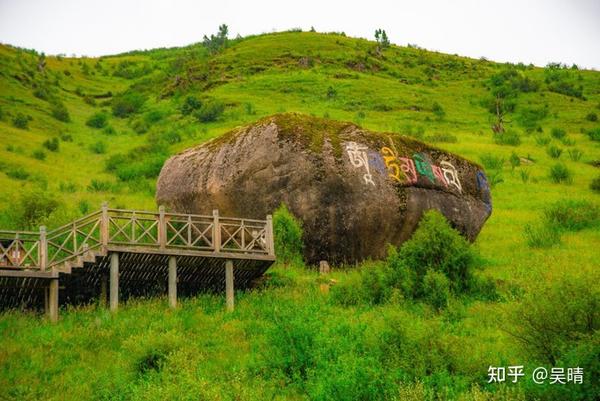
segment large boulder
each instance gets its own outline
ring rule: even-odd
[[[157,202],[174,211],[189,213],[210,214],[213,209],[219,209],[221,215],[263,219],[284,202],[303,223],[306,260],[312,264],[324,259],[332,263],[352,263],[368,258],[383,258],[388,244],[398,245],[407,240],[415,229],[424,211],[437,208],[468,240],[474,240],[491,212],[490,192],[485,175],[479,166],[460,157],[398,134],[373,132],[349,123],[317,118],[299,114],[281,114],[265,118],[249,126],[236,129],[220,137],[171,157],[164,165],[157,183]]]

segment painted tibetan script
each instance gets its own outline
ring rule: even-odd
[[[363,178],[366,184],[370,184],[374,186],[373,178],[369,166],[369,158],[367,154],[368,147],[360,145],[355,142],[350,142],[346,144],[346,150],[350,160],[351,164],[356,168],[364,168],[365,172],[363,175]]]

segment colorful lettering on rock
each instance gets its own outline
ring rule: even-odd
[[[391,147],[384,146],[379,153],[369,150],[367,146],[360,145],[355,142],[348,142],[346,145],[346,150],[352,165],[356,168],[363,168],[366,172],[363,176],[365,184],[375,185],[370,167],[381,174],[387,173],[389,178],[400,183],[412,185],[417,183],[420,176],[425,177],[430,183],[455,188],[458,192],[462,192],[462,185],[458,176],[458,172],[452,163],[448,161],[442,161],[437,165],[432,164],[428,156],[423,153],[417,153],[411,157],[399,157],[393,146],[393,142],[391,142]]]
[[[366,184],[370,184],[374,186],[375,184],[372,179],[372,174],[370,173],[369,162],[367,154],[368,147],[359,145],[355,142],[348,142],[346,145],[346,150],[350,160],[351,164],[356,168],[360,168],[365,167],[366,173],[362,176]]]

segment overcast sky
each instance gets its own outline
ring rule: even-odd
[[[542,66],[557,61],[600,70],[600,0],[421,0],[337,1],[315,0],[213,0],[209,2],[198,0],[97,0],[0,0],[0,42],[43,51],[48,54],[107,55],[131,50],[185,45],[201,41],[203,34],[215,33],[219,24],[226,23],[232,36],[278,31],[298,27],[308,30],[313,25],[317,31],[344,31],[347,35],[372,39],[375,28],[385,28],[392,42],[400,45],[415,44],[428,49],[478,58],[485,57],[491,60],[531,63]]]

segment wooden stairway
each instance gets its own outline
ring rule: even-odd
[[[49,232],[42,226],[39,232],[15,231],[0,231],[0,309],[13,308],[45,308],[53,320],[57,320],[59,304],[79,304],[105,297],[110,277],[111,305],[115,310],[119,297],[119,288],[124,296],[153,295],[167,289],[173,306],[178,286],[180,294],[191,295],[204,290],[218,291],[224,289],[231,294],[231,307],[233,300],[233,281],[239,289],[248,287],[270,267],[275,260],[271,217],[261,220],[222,217],[214,210],[212,216],[172,213],[168,213],[161,207],[158,212],[112,209],[105,204],[102,209]]]

